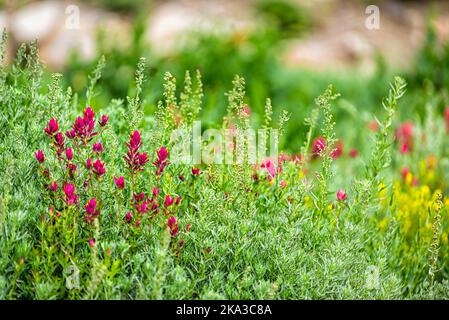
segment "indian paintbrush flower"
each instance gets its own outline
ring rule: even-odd
[[[99,159],[93,163],[93,172],[99,177],[103,175],[104,175],[105,171],[104,164],[105,163],[100,161],[102,160]]]
[[[67,148],[65,152],[67,160],[70,161],[73,159],[73,149],[71,148]]]
[[[336,195],[338,201],[345,201],[347,197],[347,196],[346,192],[342,189],[339,189],[337,193],[337,197]]]
[[[58,185],[59,184],[55,181],[52,183],[50,183],[49,188],[52,192],[53,192],[57,191]]]
[[[98,142],[99,143],[94,143],[93,146],[93,151],[97,153],[99,153],[103,152],[103,148],[102,144]]]
[[[38,150],[38,151],[34,153],[35,157],[38,162],[39,163],[43,163],[45,161],[45,157],[42,151],[43,150]]]
[[[313,141],[312,146],[312,156],[315,157],[319,157],[324,150],[326,146],[326,143],[323,137],[320,136]]]
[[[114,182],[116,186],[119,190],[123,190],[125,186],[125,181],[123,176],[122,176],[118,178],[114,177],[113,176]]]
[[[64,186],[63,190],[65,195],[65,202],[69,205],[75,204],[77,201],[78,197],[75,193],[75,188],[73,184],[68,183]]]
[[[46,128],[44,130],[48,136],[51,136],[58,131],[59,128],[58,123],[56,119],[52,118],[53,119],[50,119],[48,124]]]
[[[99,125],[102,127],[106,126],[107,123],[109,119],[106,115],[102,115],[101,118],[100,122],[99,120]]]
[[[85,208],[86,213],[84,216],[84,218],[86,221],[93,222],[93,221],[100,213],[99,209],[98,211],[97,208],[97,203],[95,198],[91,198],[84,208]]]
[[[123,156],[127,164],[130,171],[131,175],[133,175],[140,171],[142,171],[145,164],[149,161],[146,153],[139,153],[139,149],[142,145],[139,131],[135,130],[130,136],[130,141],[126,143],[128,150],[125,156]]]
[[[171,206],[174,202],[176,200],[169,195],[167,195],[166,194],[165,199],[164,205],[167,207]]]
[[[168,157],[168,153],[167,149],[163,146],[157,151],[157,158],[155,162],[152,163],[157,167],[156,174],[156,175],[160,175],[164,170],[165,166],[169,163],[167,161]]]
[[[172,237],[176,237],[178,234],[178,224],[176,218],[173,216],[171,216],[168,220],[167,225],[170,231],[170,233]]]

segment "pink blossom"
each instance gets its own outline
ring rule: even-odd
[[[269,180],[271,180],[275,177],[276,173],[276,169],[275,166],[271,160],[266,160],[261,164],[261,168],[265,168],[267,171],[269,175]]]
[[[42,151],[43,150],[38,150],[38,151],[34,153],[35,157],[38,162],[39,163],[43,163],[45,161],[45,157]]]
[[[68,161],[71,161],[73,158],[73,149],[71,148],[67,148],[65,154],[66,152],[66,157]]]
[[[76,137],[82,140],[84,144],[92,140],[93,137],[99,133],[94,131],[95,123],[95,118],[94,120],[95,114],[89,105],[83,112],[83,117],[79,117],[76,119],[72,129],[74,132]],[[69,134],[72,135],[72,133]]]
[[[172,237],[176,237],[178,234],[178,224],[176,218],[173,216],[171,216],[168,220],[167,225],[170,231],[170,233]]]
[[[312,155],[315,157],[319,157],[324,150],[326,146],[326,143],[323,137],[320,136],[313,141],[312,146]]]
[[[86,167],[89,171],[92,167],[92,161],[89,157],[86,162]]]
[[[64,186],[63,190],[65,195],[65,202],[69,205],[75,204],[77,202],[78,196],[73,192],[75,192],[75,188],[73,184],[68,183]]]
[[[85,208],[86,214],[84,217],[86,221],[93,222],[93,221],[100,213],[99,209],[98,211],[97,208],[97,203],[95,199],[96,198],[91,198],[84,208]]]
[[[56,119],[52,118],[53,119],[50,119],[48,124],[46,128],[44,130],[48,136],[50,136],[57,132],[59,128],[58,123]]]
[[[163,146],[157,151],[157,158],[155,162],[152,163],[157,167],[156,174],[156,175],[160,175],[164,170],[165,166],[169,163],[167,161],[168,157],[168,153],[167,149]]]
[[[349,156],[352,158],[356,158],[358,155],[358,150],[353,148],[353,150],[352,148],[349,152]]]
[[[167,207],[171,206],[174,203],[175,199],[171,197],[169,196],[171,195],[166,195],[164,205]]]
[[[98,160],[94,162],[93,167],[93,171],[97,176],[101,176],[105,174],[104,162],[100,162],[102,161],[99,159]]]
[[[337,193],[337,200],[341,201],[345,201],[347,197],[347,195],[343,189],[339,189]]]
[[[143,170],[144,165],[149,161],[146,153],[139,153],[139,149],[142,145],[139,131],[135,130],[130,136],[130,141],[126,145],[128,149],[127,153],[123,157],[127,163],[129,171],[132,175],[138,172]]]
[[[98,143],[94,143],[93,146],[93,151],[97,153],[99,153],[103,152],[103,147],[101,143],[99,141]]]
[[[49,187],[52,192],[55,192],[56,191],[58,187],[58,183],[55,181],[52,183],[50,183]]]
[[[125,186],[125,181],[123,176],[119,177],[120,178],[113,177],[114,182],[116,186],[119,190],[123,190]]]
[[[330,153],[330,155],[334,160],[340,157],[343,153],[343,142],[339,140],[340,141],[337,141],[335,145],[333,150]]]
[[[99,123],[101,127],[104,127],[107,123],[109,119],[106,115],[102,115],[101,117],[101,121]]]

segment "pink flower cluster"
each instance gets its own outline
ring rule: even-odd
[[[128,150],[125,156],[123,156],[128,166],[131,176],[142,170],[145,165],[149,160],[146,152],[140,153],[139,150],[142,145],[139,131],[135,130],[130,136],[130,141],[126,143]]]
[[[160,175],[164,170],[164,169],[168,163],[168,153],[167,149],[163,146],[157,151],[157,157],[156,161],[153,162],[153,165],[155,165],[157,169],[156,171],[156,175]]]

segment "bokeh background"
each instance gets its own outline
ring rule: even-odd
[[[266,98],[272,98],[275,119],[284,108],[292,115],[283,142],[284,149],[297,151],[304,135],[304,118],[309,114],[315,99],[331,82],[342,95],[336,106],[337,133],[345,138],[345,143],[363,150],[365,137],[363,130],[348,130],[348,128],[367,128],[381,108],[381,100],[388,89],[387,84],[395,73],[404,76],[409,84],[409,93],[400,114],[401,119],[418,121],[423,111],[425,91],[442,91],[441,100],[436,102],[441,111],[449,102],[447,97],[449,58],[449,1],[411,1],[387,0],[383,1],[295,0],[229,0],[225,1],[203,0],[132,1],[128,0],[64,1],[40,1],[0,0],[0,28],[6,28],[9,35],[9,60],[21,44],[38,39],[41,59],[46,65],[47,79],[54,72],[62,72],[64,84],[70,86],[83,99],[89,76],[102,54],[106,57],[106,66],[99,84],[99,93],[92,104],[97,108],[108,105],[112,99],[122,99],[133,92],[133,80],[136,65],[140,56],[146,57],[148,81],[144,91],[144,108],[151,113],[162,95],[164,73],[168,71],[177,77],[178,83],[182,85],[185,70],[201,70],[205,91],[205,97],[201,118],[205,127],[218,125],[225,112],[227,102],[225,92],[229,90],[235,73],[244,76],[247,86],[247,102],[252,112],[252,120],[256,126],[261,122]],[[366,7],[373,4],[380,8],[380,29],[370,30],[364,25],[367,18]],[[69,28],[67,23],[79,12],[79,28]]]

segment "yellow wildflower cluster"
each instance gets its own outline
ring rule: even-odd
[[[393,186],[393,197],[390,203],[394,217],[398,222],[405,241],[404,245],[407,252],[413,247],[424,249],[429,247],[432,241],[433,233],[433,226],[436,209],[438,211],[437,198],[441,193],[444,186],[438,180],[435,172],[436,162],[435,157],[431,156],[428,159],[420,161],[417,176],[413,176],[411,172],[404,174],[401,182],[396,182]],[[443,197],[443,205],[440,212],[441,218],[440,249],[441,256],[447,256],[449,253],[448,238],[449,226],[449,198]],[[385,218],[379,221],[380,229],[385,229],[388,224],[389,220]]]

